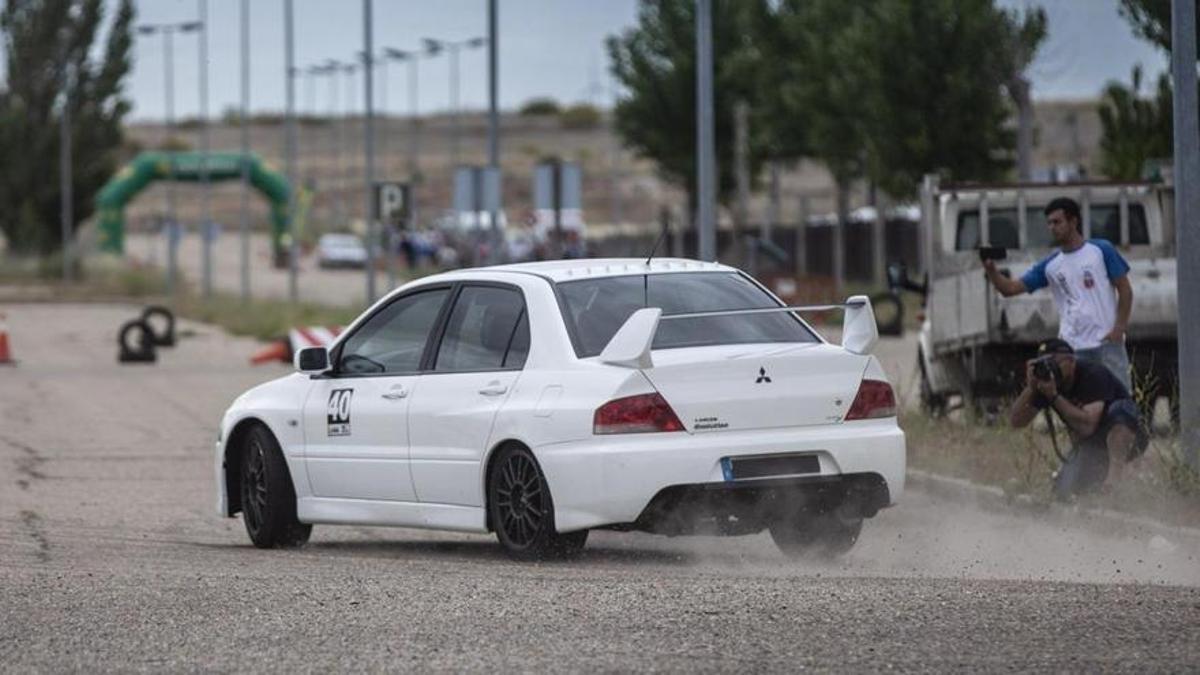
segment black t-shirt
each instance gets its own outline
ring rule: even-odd
[[[1103,365],[1086,360],[1077,360],[1071,389],[1059,386],[1059,394],[1075,405],[1081,406],[1098,401],[1103,401],[1107,404],[1113,401],[1130,397],[1129,392],[1109,369]],[[1050,405],[1045,398],[1039,394],[1035,401],[1035,407],[1041,409]]]

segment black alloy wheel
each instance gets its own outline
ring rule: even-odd
[[[492,525],[502,546],[509,555],[518,559],[529,560],[570,556],[579,552],[585,544],[588,534],[586,530],[559,535],[555,527],[553,504],[548,485],[532,453],[520,446],[510,446],[500,450],[489,480],[489,513]]]
[[[249,431],[244,438],[241,453],[240,494],[244,525],[252,542],[259,548],[294,547],[306,543],[311,533],[311,525],[299,522],[296,515],[296,497],[288,469],[277,441],[266,428],[259,426]]]

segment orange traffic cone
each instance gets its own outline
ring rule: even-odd
[[[266,346],[256,352],[251,356],[250,363],[254,365],[275,361],[290,363],[292,357],[290,345],[288,340],[278,340],[270,343]]]
[[[8,339],[8,333],[4,314],[0,314],[0,365],[14,365],[15,363],[11,356]]]

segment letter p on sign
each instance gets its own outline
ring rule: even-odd
[[[406,183],[382,183],[376,183],[375,190],[377,217],[381,221],[403,226],[407,223],[409,187]]]

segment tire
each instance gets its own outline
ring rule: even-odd
[[[861,532],[863,521],[862,517],[846,518],[834,511],[821,514],[803,514],[797,517],[773,522],[769,528],[772,539],[781,552],[790,559],[833,559],[850,551],[856,543]]]
[[[583,549],[588,535],[587,530],[563,534],[558,533],[554,521],[554,508],[548,484],[532,453],[521,446],[508,446],[499,450],[488,481],[488,511],[491,524],[502,547],[509,556],[518,560],[540,560],[573,557]]]
[[[309,540],[312,526],[298,521],[296,513],[296,496],[287,466],[277,441],[265,427],[257,426],[249,431],[244,438],[241,456],[241,502],[244,525],[253,544],[259,548],[284,548],[301,546]]]

